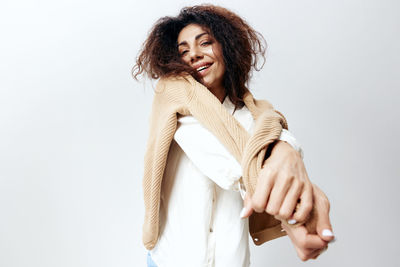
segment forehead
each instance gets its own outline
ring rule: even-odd
[[[195,40],[197,35],[204,33],[209,33],[209,31],[206,27],[196,24],[190,24],[186,26],[180,31],[177,41],[179,43],[187,41],[185,42],[187,42]]]

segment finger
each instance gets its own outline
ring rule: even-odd
[[[299,247],[293,234],[294,227],[291,227],[286,224],[282,223],[281,225],[283,229],[284,229],[291,240],[294,247],[298,256],[302,261],[306,261],[308,258],[307,259],[308,250],[311,250],[302,248]]]
[[[286,224],[282,223],[282,226],[285,230],[292,241],[293,244],[296,250],[298,257],[303,261],[310,259],[310,255],[314,253],[315,251],[319,251],[320,249],[309,248],[305,248],[301,243],[300,240],[296,239],[298,235],[292,233],[300,230],[302,229],[296,229],[300,227],[297,227],[289,226]],[[299,226],[302,227],[304,226]]]
[[[274,176],[277,174],[268,168],[263,168],[259,175],[256,188],[254,193],[252,197],[251,198],[251,203],[252,207],[255,211],[260,213],[264,211],[268,201],[270,193],[274,183]]]
[[[335,238],[330,221],[329,215],[330,207],[329,201],[323,192],[315,185],[314,186],[314,187],[318,196],[315,201],[315,209],[318,211],[316,215],[317,217],[316,229],[319,236],[324,240],[329,242],[333,240]]]
[[[302,249],[298,247],[296,247],[295,246],[298,257],[303,261],[306,261],[310,259],[316,255],[314,254],[320,253],[320,250],[318,249]]]
[[[293,178],[285,179],[278,179],[278,182],[273,186],[266,208],[266,212],[272,215],[278,215],[279,211],[288,191],[289,191],[290,188],[293,182],[294,176]]]
[[[302,222],[306,220],[312,209],[313,205],[312,187],[308,185],[305,185],[302,192],[300,196],[300,202],[295,212],[292,217],[298,222]]]
[[[248,193],[245,193],[244,202],[244,206],[240,214],[241,219],[242,218],[246,218],[250,216],[253,212],[253,210],[251,202],[251,198]]]
[[[331,225],[329,219],[329,215],[324,216],[320,215],[318,215],[319,217],[317,220],[317,232],[320,237],[321,238],[326,241],[329,242],[333,240],[334,240],[335,237],[333,233]]]
[[[324,248],[327,244],[327,242],[321,239],[318,235],[314,234],[308,234],[307,229],[303,226],[294,226],[296,227],[286,225],[285,223],[282,223],[282,226],[285,230],[291,239],[295,244],[297,246],[302,249],[319,249]]]
[[[313,234],[307,234],[307,235],[305,239],[304,246],[307,248],[315,249],[319,249],[324,248],[327,244],[327,242],[322,239],[317,235]]]
[[[309,259],[314,259],[314,260],[318,258],[320,255],[321,253],[322,255],[322,250],[317,250],[315,251],[309,255]]]
[[[291,218],[294,212],[303,187],[303,183],[300,184],[299,182],[294,182],[287,193],[287,194],[283,202],[279,211],[279,214],[280,218],[287,220],[287,219]]]
[[[310,254],[310,258],[313,259],[317,259],[318,257],[319,256],[328,249],[328,246],[326,246],[326,247],[322,249],[316,250],[316,252],[313,252],[311,256]]]
[[[307,261],[308,259],[307,255],[305,251],[295,246],[298,257],[303,261]]]

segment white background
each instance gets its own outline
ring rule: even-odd
[[[202,2],[195,1],[102,1],[86,0],[2,1],[0,8],[0,267],[18,267],[145,266],[145,250],[141,242],[143,211],[141,181],[150,107],[153,91],[151,82],[139,83],[131,79],[130,72],[141,45],[154,22],[161,16],[178,14],[181,7]],[[267,99],[286,115],[290,128],[305,149],[305,160],[310,178],[326,192],[332,204],[331,215],[337,240],[317,261],[309,262],[309,266],[398,266],[399,240],[399,157],[400,21],[398,1],[339,0],[335,1],[215,1],[244,17],[253,27],[264,35],[268,43],[267,63],[260,73],[255,73],[250,87],[256,97]],[[252,266],[303,266],[288,239],[284,237],[259,247],[252,246]]]

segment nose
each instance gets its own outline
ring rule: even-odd
[[[190,62],[193,63],[197,61],[198,60],[203,58],[203,55],[200,49],[196,47],[194,47],[190,50],[189,54],[190,58]]]

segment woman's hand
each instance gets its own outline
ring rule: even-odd
[[[287,233],[293,244],[300,259],[304,261],[311,259],[315,259],[324,251],[328,248],[328,243],[336,240],[333,234],[329,216],[330,204],[328,199],[324,193],[315,185],[313,185],[314,208],[313,213],[309,221],[307,221],[304,225],[298,226],[291,226],[284,222],[281,224],[283,228]]]
[[[304,261],[311,259],[315,259],[328,247],[328,243],[333,241],[335,238],[333,234],[329,216],[330,204],[328,199],[324,193],[315,185],[310,182],[303,162],[299,153],[288,144],[282,141],[278,141],[272,151],[270,156],[265,162],[260,174],[254,194],[251,196],[246,194],[244,202],[244,207],[241,216],[246,217],[250,216],[253,211],[260,212],[266,211],[282,221],[282,227],[287,233],[293,244],[300,259]],[[294,226],[288,224],[295,224],[295,221],[287,221],[289,218],[305,224]],[[300,198],[300,203],[296,202]]]
[[[284,223],[282,223],[282,228],[286,231],[294,246],[298,256],[302,261],[306,261],[310,259],[316,259],[320,254],[326,250],[328,246],[328,242],[322,239],[317,235],[308,233],[306,228],[304,225],[296,226],[288,226]]]
[[[313,206],[313,197],[312,199],[313,190],[312,185],[309,179],[303,162],[299,153],[287,143],[282,141],[277,141],[271,152],[271,154],[265,162],[259,174],[257,185],[254,193],[251,197],[247,196],[245,203],[245,207],[242,212],[242,217],[249,217],[253,210],[260,213],[264,211],[282,220],[289,220],[289,223],[292,224],[305,221]]]

